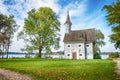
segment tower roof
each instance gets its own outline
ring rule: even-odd
[[[67,11],[67,16],[66,20],[64,24],[69,24],[71,27],[72,23],[71,20],[70,22],[69,11]]]

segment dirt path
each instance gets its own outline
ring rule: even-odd
[[[120,80],[120,58],[116,58],[118,59],[113,59],[117,64],[116,68],[117,68],[115,72],[119,75],[118,76],[117,80]]]
[[[5,69],[0,69],[0,75],[2,75],[2,76],[0,76],[0,80],[3,80],[4,77],[4,80],[34,80],[30,76],[27,76],[27,75],[22,75],[16,72],[14,72],[9,70],[5,70]],[[2,77],[2,78],[1,78]]]
[[[1,74],[0,75],[0,80],[8,80],[6,77]]]

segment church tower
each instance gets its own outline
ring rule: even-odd
[[[71,27],[72,23],[71,23],[69,15],[69,11],[67,11],[67,16],[66,20],[64,24],[66,27],[66,33],[70,33],[71,29]]]

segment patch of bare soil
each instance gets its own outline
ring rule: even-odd
[[[0,75],[0,80],[10,80],[6,78],[6,77],[1,74]]]
[[[26,75],[19,74],[19,73],[8,70],[2,69],[0,69],[0,80],[33,80],[30,76]]]

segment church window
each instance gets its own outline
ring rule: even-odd
[[[89,47],[89,45],[85,45],[88,47]]]
[[[81,32],[80,37],[81,38],[83,38],[83,34]]]
[[[70,47],[70,45],[67,46]]]
[[[70,56],[70,54],[67,54],[67,56]]]
[[[79,56],[82,56],[82,54],[79,54]]]
[[[78,47],[81,47],[81,45],[78,45]]]

